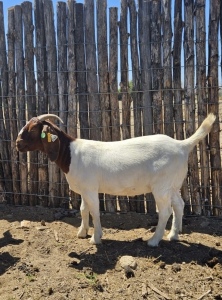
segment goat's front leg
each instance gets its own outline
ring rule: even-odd
[[[96,192],[90,192],[83,195],[85,202],[86,202],[89,209],[89,211],[92,217],[94,228],[94,232],[90,240],[90,243],[93,244],[99,244],[101,243],[102,231],[100,220],[99,203],[98,193]]]
[[[77,237],[80,238],[85,238],[87,236],[89,228],[89,208],[87,203],[82,197],[82,200],[80,208],[81,216],[82,218],[81,225],[78,232]]]

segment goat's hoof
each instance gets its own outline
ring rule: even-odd
[[[77,237],[80,238],[86,238],[88,234],[88,230],[84,229],[80,229],[77,234]]]
[[[171,233],[171,232],[167,235],[167,239],[170,241],[175,241],[179,240],[179,237],[177,233]]]
[[[97,238],[97,239],[93,236],[95,235],[93,235],[90,240],[90,244],[94,245],[99,244],[101,244],[101,238]]]
[[[147,242],[147,245],[151,247],[157,247],[159,243],[159,241],[157,241],[151,238],[151,240],[150,238]]]

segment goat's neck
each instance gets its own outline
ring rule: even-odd
[[[69,171],[69,169],[71,161],[71,154],[70,143],[76,140],[64,132],[62,131],[61,131],[57,133],[60,140],[60,148],[58,157],[56,161],[55,162],[61,169],[63,172],[67,174]]]

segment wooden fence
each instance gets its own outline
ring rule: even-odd
[[[54,163],[50,163],[45,155],[35,152],[25,154],[16,152],[15,143],[18,132],[31,117],[48,112],[58,114],[64,121],[63,130],[74,136],[105,141],[125,139],[135,136],[163,133],[178,139],[183,139],[191,135],[209,112],[217,114],[217,120],[209,136],[194,149],[189,158],[188,175],[184,182],[181,192],[186,205],[185,214],[222,215],[222,186],[220,136],[219,66],[218,62],[222,31],[222,6],[219,0],[210,0],[208,8],[204,0],[154,0],[121,0],[119,8],[113,7],[107,8],[107,0],[85,0],[84,4],[71,0],[67,2],[58,2],[55,11],[51,0],[34,0],[33,3],[27,1],[8,9],[8,15],[3,15],[3,2],[0,2],[0,165],[0,183],[1,201],[17,205],[68,206],[70,201],[74,208],[79,209],[80,196],[70,192],[64,176]],[[155,205],[151,194],[131,198],[100,195],[101,209],[113,212],[119,210],[123,212],[132,211],[154,213]],[[4,26],[7,17],[8,29]]]

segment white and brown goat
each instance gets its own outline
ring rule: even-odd
[[[82,222],[78,232],[78,237],[82,238],[86,237],[89,229],[89,213],[91,214],[94,226],[94,232],[90,241],[93,244],[101,243],[102,231],[100,220],[98,193],[104,193],[121,196],[133,196],[152,192],[155,198],[157,207],[159,212],[159,220],[155,233],[148,241],[148,245],[156,247],[163,236],[166,224],[173,211],[172,227],[168,236],[168,240],[177,240],[179,232],[182,228],[182,220],[184,203],[180,195],[180,189],[187,172],[188,160],[188,155],[195,145],[209,133],[216,117],[211,114],[205,119],[197,131],[190,137],[182,141],[176,140],[165,135],[155,135],[139,137],[121,141],[111,142],[107,142],[79,139],[68,135],[47,119],[54,118],[61,120],[58,116],[51,114],[46,114],[31,119],[21,130],[16,141],[17,150],[23,152],[39,150],[47,154],[50,160],[55,162],[63,171],[71,189],[82,196],[81,210]]]

